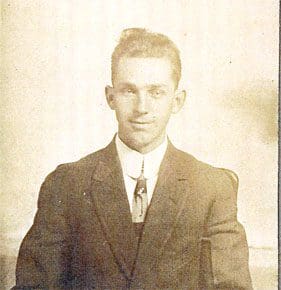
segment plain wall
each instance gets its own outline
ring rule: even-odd
[[[2,1],[1,69],[1,188],[0,207],[1,211],[0,230],[0,288],[10,288],[14,282],[15,261],[20,243],[32,223],[36,208],[39,188],[46,175],[61,163],[73,161],[106,145],[111,139],[116,129],[115,115],[107,106],[104,95],[104,86],[110,83],[110,56],[122,30],[129,27],[143,27],[166,34],[175,42],[181,51],[183,71],[180,87],[187,90],[186,104],[180,113],[172,118],[169,127],[169,136],[176,146],[213,165],[234,170],[240,178],[238,198],[239,218],[246,230],[250,247],[250,264],[256,289],[276,289],[277,249],[277,98],[278,76],[278,1],[250,0],[225,0],[129,1],[79,0],[41,1],[33,0],[25,1]]]

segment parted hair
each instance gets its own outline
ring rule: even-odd
[[[143,28],[130,28],[122,31],[119,41],[112,54],[111,62],[112,82],[115,76],[118,66],[118,62],[121,57],[144,57],[168,58],[171,62],[173,72],[173,76],[177,88],[179,81],[181,77],[181,66],[180,53],[178,49],[174,43],[166,36],[162,34],[158,33],[151,32]]]

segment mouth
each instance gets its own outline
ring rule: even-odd
[[[131,123],[136,124],[143,124],[143,125],[147,124],[151,124],[153,122],[149,121],[140,121],[134,120],[132,121],[131,122]]]
[[[154,121],[147,120],[149,121],[143,120],[130,120],[130,123],[134,126],[132,127],[139,128],[144,128],[149,126],[154,123],[152,122]]]
[[[149,124],[153,123],[153,120],[149,119],[148,120],[142,119],[133,119],[129,120],[131,123],[138,124]]]

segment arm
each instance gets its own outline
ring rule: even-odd
[[[16,285],[13,289],[32,289],[59,288],[67,283],[68,268],[70,256],[69,252],[70,244],[70,233],[65,212],[65,208],[66,198],[63,197],[63,187],[64,181],[59,169],[48,176],[42,185],[40,190],[38,202],[38,208],[33,225],[25,237],[21,245],[17,262],[16,273]]]
[[[211,260],[214,289],[241,289],[245,290],[252,289],[250,275],[248,265],[248,247],[245,232],[243,226],[237,221],[237,200],[238,178],[233,172],[225,169],[219,169],[220,176],[217,180],[215,199],[214,200],[209,217],[207,228],[207,238],[210,242],[211,252]]]

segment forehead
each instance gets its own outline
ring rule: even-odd
[[[123,57],[119,59],[117,67],[115,71],[114,81],[114,85],[122,83],[131,83],[137,86],[143,86],[153,84],[162,84],[168,86],[174,86],[171,62],[168,58],[145,57]]]

